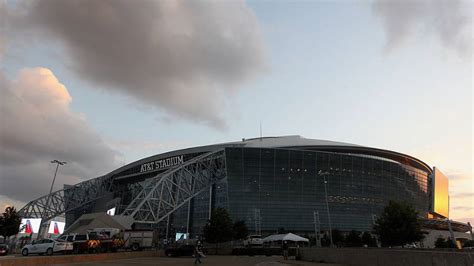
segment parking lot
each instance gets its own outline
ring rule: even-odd
[[[317,265],[331,265],[329,264],[322,264],[298,261],[290,260],[284,262],[282,256],[252,256],[208,256],[202,259],[202,265],[214,265],[239,266],[243,265],[260,266],[269,266],[292,265],[299,265],[303,266],[310,265],[314,266]],[[142,257],[144,258],[139,258],[116,260],[112,260],[96,262],[67,264],[69,265],[82,265],[86,266],[99,265],[114,265],[121,266],[144,265],[162,265],[166,266],[183,265],[194,265],[194,257],[188,257],[173,258],[163,257]],[[67,265],[65,264],[59,264],[62,265]]]
[[[86,255],[86,257],[79,262],[73,263],[69,262],[61,264],[59,259],[56,264],[53,259],[56,258],[65,257],[62,255],[48,256],[51,260],[47,263],[41,263],[40,261],[34,262],[34,258],[43,257],[46,256],[30,256],[26,258],[19,256],[8,255],[10,256],[0,257],[0,265],[77,265],[91,266],[106,265],[129,266],[142,265],[162,265],[166,266],[183,265],[194,265],[194,257],[182,257],[174,258],[151,256],[106,260],[96,260],[96,257],[101,255]],[[208,256],[202,259],[202,265],[217,265],[238,266],[242,265],[257,266],[271,266],[294,265],[308,266],[323,265],[330,265],[334,266],[334,264],[327,264],[298,261],[291,259],[287,261],[283,260],[282,256]],[[81,255],[69,255],[68,257],[79,256]],[[5,264],[2,261],[6,262],[10,258],[9,263]]]

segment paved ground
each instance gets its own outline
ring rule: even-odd
[[[322,264],[298,261],[290,260],[284,262],[282,256],[273,256],[269,257],[263,256],[209,256],[202,259],[202,265],[237,266],[245,265],[254,266],[283,266],[292,265],[305,266],[328,265],[334,266],[334,264]],[[116,260],[112,260],[86,263],[78,263],[68,264],[69,265],[80,266],[78,265],[89,266],[109,265],[122,266],[151,265],[175,266],[176,265],[194,265],[194,258],[190,257],[171,258],[163,257],[144,257],[142,258]],[[65,264],[59,264],[56,266],[65,265]]]

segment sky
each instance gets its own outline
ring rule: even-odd
[[[439,169],[450,178],[450,217],[460,221],[474,221],[473,145],[473,111],[472,2],[435,0],[403,1],[380,0],[364,1],[135,1],[50,0],[38,1],[0,0],[0,206],[12,204],[19,208],[29,201],[48,193],[54,169],[50,161],[56,159],[68,162],[59,169],[55,189],[105,174],[123,165],[148,156],[177,149],[259,136],[261,123],[263,136],[300,135],[307,138],[332,140],[397,151],[414,156]]]

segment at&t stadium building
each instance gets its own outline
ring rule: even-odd
[[[245,220],[250,232],[257,232],[263,235],[274,233],[280,228],[299,234],[314,234],[315,222],[322,231],[328,231],[330,224],[332,229],[370,231],[376,218],[390,200],[410,202],[423,219],[426,228],[437,230],[447,230],[449,213],[448,180],[438,169],[430,166],[421,160],[399,152],[325,140],[308,139],[298,136],[283,136],[246,139],[240,141],[183,149],[156,155],[131,163],[102,176],[53,192],[48,202],[48,195],[30,202],[20,212],[24,218],[41,218],[50,220],[58,216],[65,216],[66,228],[84,214],[109,211],[118,220],[135,228],[152,228],[160,230],[164,234],[188,233],[193,237],[200,235],[204,226],[208,221],[212,209],[219,207],[226,208],[233,220]],[[451,221],[450,225],[454,231],[465,232],[469,230],[469,225],[459,222]]]

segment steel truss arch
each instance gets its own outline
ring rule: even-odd
[[[135,222],[142,223],[158,223],[182,206],[195,196],[205,190],[210,188],[213,184],[222,179],[226,176],[225,152],[222,148],[221,150],[211,152],[200,155],[192,159],[177,167],[173,168],[150,179],[145,185],[141,191],[124,210],[120,215],[131,217]]]
[[[94,178],[77,184],[41,197],[28,203],[22,208],[19,211],[19,215],[24,218],[40,218],[46,221],[69,211],[76,209],[94,201],[106,195],[105,194],[113,191],[113,178],[108,176],[101,176],[103,177]]]

